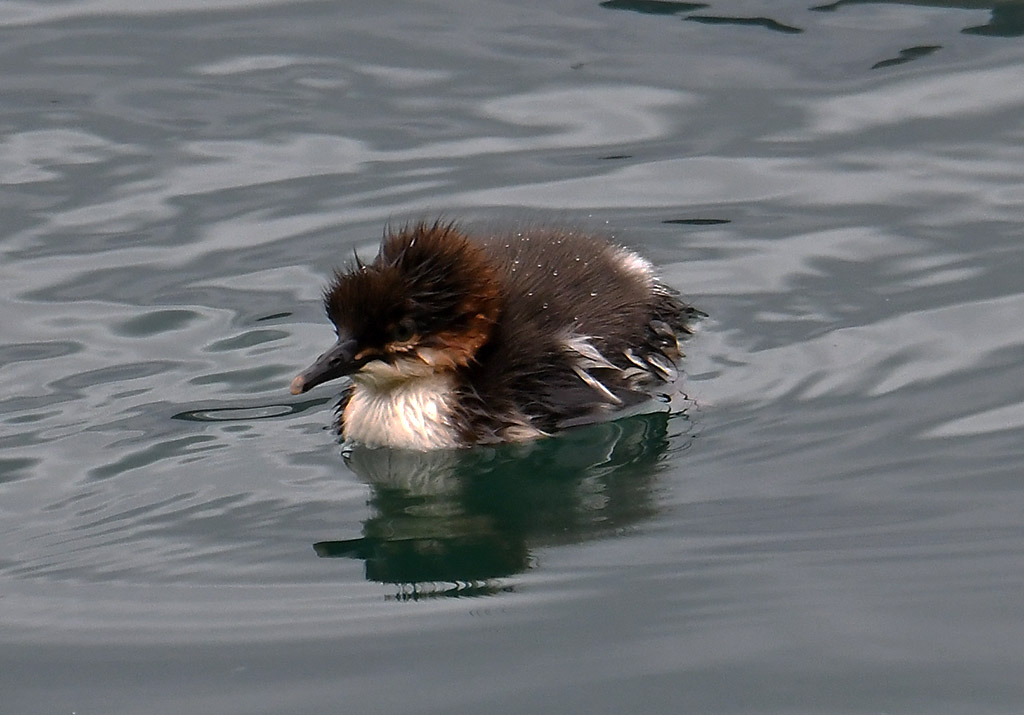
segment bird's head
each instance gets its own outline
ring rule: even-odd
[[[450,223],[417,224],[386,234],[376,258],[366,266],[357,260],[348,272],[338,271],[324,292],[324,307],[336,330],[337,342],[291,382],[291,392],[298,395],[321,383],[350,374],[354,379],[378,382],[399,382],[466,367],[490,338],[501,308],[497,277],[482,250]]]

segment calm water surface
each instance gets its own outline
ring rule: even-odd
[[[0,713],[623,713],[1022,713],[1024,704],[1024,4],[1017,2],[813,2],[589,0],[374,3],[84,0],[72,3],[14,0],[0,10],[0,539]],[[290,397],[288,380],[332,339],[318,300],[322,282],[355,248],[369,256],[385,223],[441,214],[483,227],[536,223],[589,227],[639,250],[710,317],[688,346],[686,399],[673,416],[648,415],[578,430],[534,446],[423,455],[356,449],[346,453],[328,431],[335,390]]]

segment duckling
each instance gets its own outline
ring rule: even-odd
[[[324,305],[338,340],[291,383],[290,392],[298,395],[324,382],[345,376],[350,378],[337,409],[336,429],[345,439],[365,444],[425,451],[491,443],[535,440],[570,426],[604,420],[622,410],[643,403],[678,381],[679,340],[692,334],[691,321],[705,316],[657,278],[651,263],[631,251],[596,237],[567,230],[538,229],[507,235],[469,236],[454,222],[417,223],[386,232],[376,258],[366,265],[357,258],[350,270],[336,272],[324,292]]]

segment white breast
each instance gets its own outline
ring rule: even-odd
[[[457,447],[460,443],[451,423],[451,402],[454,397],[454,387],[451,375],[440,373],[422,375],[400,380],[381,380],[380,376],[358,373],[354,378],[353,392],[344,411],[342,421],[343,437],[371,446],[382,446],[420,450]]]

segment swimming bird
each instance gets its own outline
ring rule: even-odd
[[[651,400],[655,392],[671,390],[678,378],[679,340],[691,334],[691,320],[705,316],[657,278],[651,263],[629,250],[585,233],[568,230],[540,229],[472,237],[455,223],[416,223],[386,232],[375,260],[336,271],[324,294],[324,305],[338,340],[290,384],[293,395],[344,375],[350,378],[338,406],[336,428],[345,439],[365,444],[425,451],[487,443],[526,441],[543,437],[570,426],[603,420],[626,408]]]

